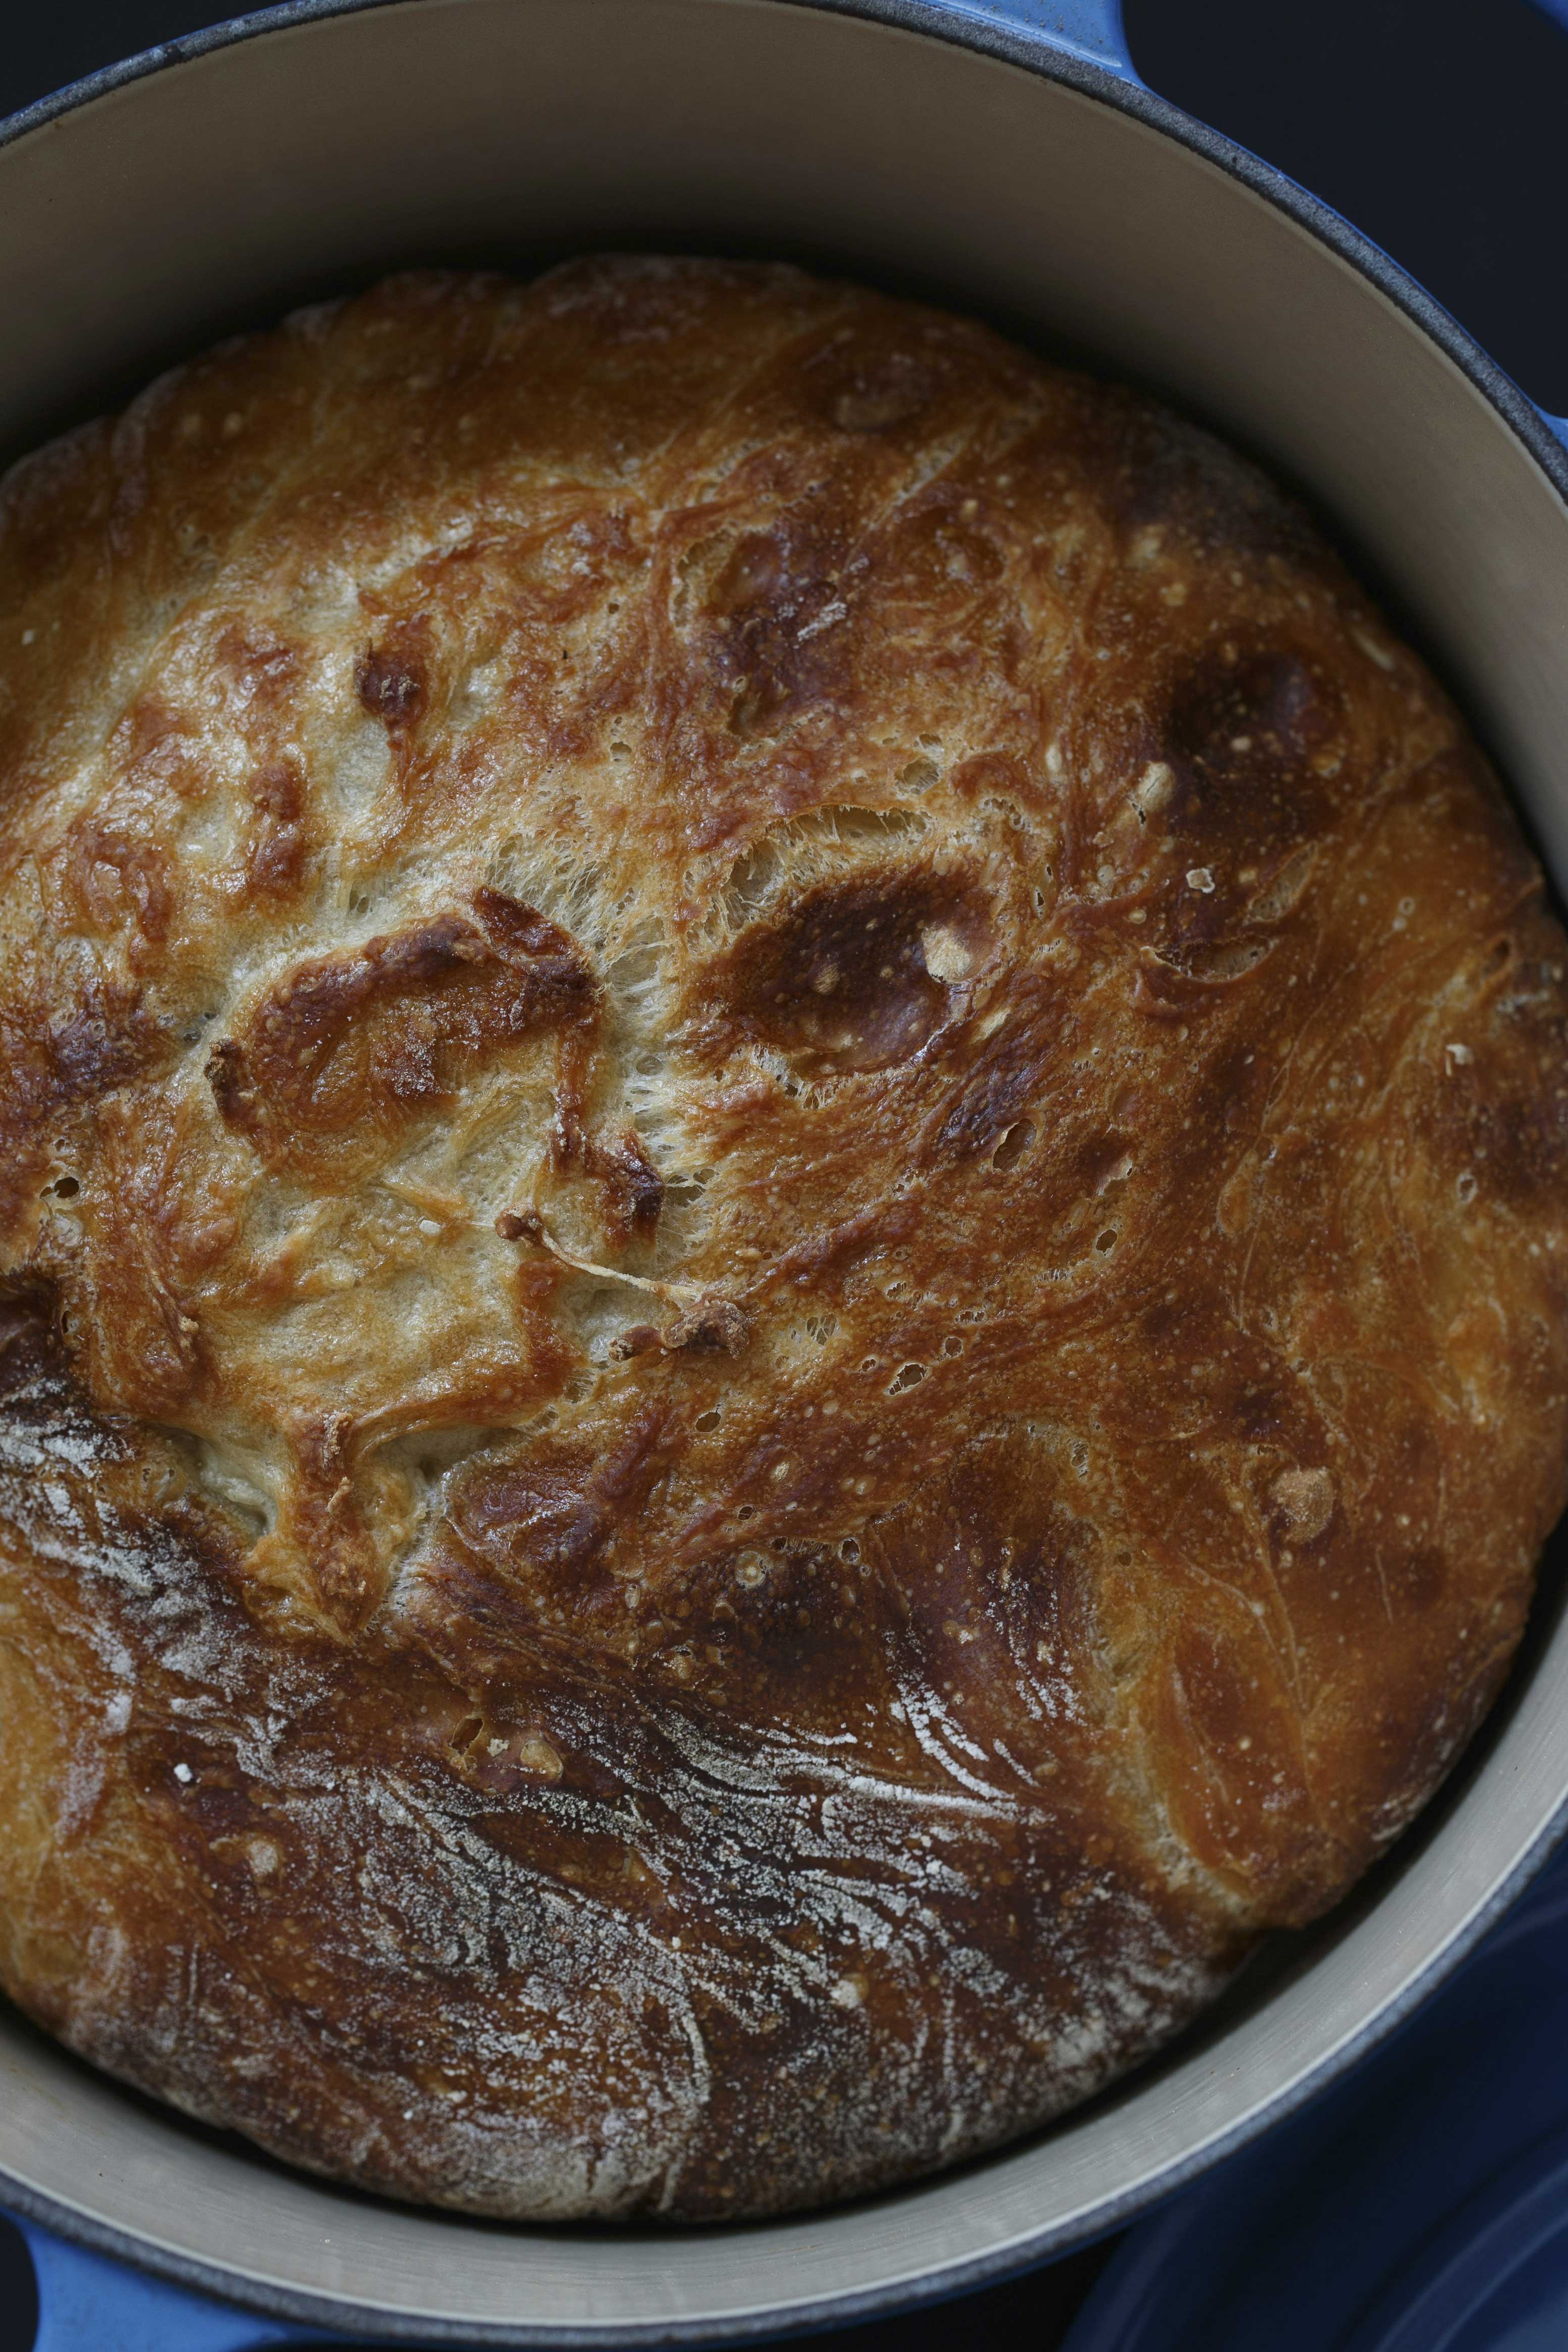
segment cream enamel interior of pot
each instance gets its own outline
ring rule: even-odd
[[[779,0],[405,0],[237,42],[99,98],[0,151],[0,438],[16,446],[214,333],[408,259],[532,257],[610,244],[769,250],[922,287],[958,305],[1045,330],[1170,391],[1295,474],[1350,528],[1416,616],[1509,773],[1561,882],[1568,869],[1568,514],[1526,448],[1449,359],[1390,300],[1306,231],[1212,163],[1094,98],[927,36]],[[740,2231],[679,2235],[508,2231],[371,2204],[221,2145],[120,2092],[0,2016],[0,2169],[93,2230],[138,2234],[154,2260],[276,2297],[338,2326],[479,2341],[590,2335],[724,2336],[794,2324],[978,2276],[1026,2243],[1039,2252],[1109,2225],[1144,2189],[1234,2134],[1365,2032],[1490,1903],[1568,1792],[1568,1633],[1544,1642],[1461,1790],[1370,1896],[1248,1980],[1193,2042],[1041,2139],[876,2203]]]

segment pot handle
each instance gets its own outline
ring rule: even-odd
[[[1126,80],[1138,82],[1122,22],[1122,0],[946,0],[945,11],[1032,35],[1052,47],[1109,68]]]
[[[1030,34],[1055,47],[1113,69],[1121,79],[1140,85],[1122,21],[1122,0],[946,0],[947,11]],[[1539,9],[1568,34],[1568,0],[1533,0]],[[1568,417],[1556,416],[1532,404],[1559,440],[1568,446]]]
[[[1568,34],[1568,0],[1534,0],[1535,6],[1564,32]],[[1544,410],[1541,410],[1543,419],[1564,445],[1568,446],[1568,416],[1554,415]]]
[[[274,2352],[274,2347],[346,2342],[245,2313],[171,2285],[71,2243],[30,2221],[16,2216],[33,2262],[40,2312],[33,2352]]]

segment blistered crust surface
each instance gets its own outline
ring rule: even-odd
[[[539,280],[410,278],[203,358],[15,471],[0,491],[0,1230],[6,1276],[0,1499],[0,1968],[11,1993],[78,2051],[291,2158],[393,2193],[517,2216],[754,2214],[888,2183],[1040,2123],[1153,2048],[1211,1997],[1260,1930],[1320,1912],[1409,1821],[1478,1723],[1516,1643],[1564,1461],[1565,943],[1499,792],[1444,699],[1291,506],[1233,455],[1144,400],[1036,363],[973,325],[780,269],[611,259]]]

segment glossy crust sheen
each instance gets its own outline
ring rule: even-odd
[[[1227,451],[1145,401],[1038,364],[970,324],[776,268],[608,260],[539,281],[411,278],[202,359],[11,475],[0,508],[0,1229],[8,1269],[0,1568],[0,1958],[11,1994],[79,2052],[182,2106],[368,2187],[504,2215],[750,2215],[884,2184],[1039,2123],[1149,2051],[1215,1993],[1259,1931],[1330,1905],[1428,1796],[1498,1688],[1564,1494],[1565,945],[1510,814],[1447,703],[1289,502]]]

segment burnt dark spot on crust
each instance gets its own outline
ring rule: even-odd
[[[167,1048],[167,1034],[144,1008],[140,992],[106,982],[88,988],[75,1007],[49,1027],[47,1044],[52,1105],[89,1101],[145,1073]]]
[[[1186,980],[1213,987],[1245,980],[1270,954],[1275,931],[1309,886],[1315,860],[1310,845],[1322,835],[1348,783],[1340,688],[1318,666],[1287,646],[1242,651],[1228,642],[1212,649],[1173,693],[1168,706],[1159,761],[1145,771],[1151,807],[1144,856],[1163,853],[1159,887],[1140,944]],[[1145,1003],[1199,1003],[1149,970],[1142,984]]]
[[[499,1237],[507,1241],[529,1240],[540,1241],[546,1230],[542,1217],[538,1213],[507,1211],[499,1213],[494,1221],[494,1229]]]
[[[360,701],[367,712],[381,719],[392,732],[407,729],[420,715],[426,700],[427,684],[423,670],[408,654],[371,646],[355,665],[355,684]]]
[[[1230,660],[1234,647],[1217,649],[1187,677],[1172,699],[1165,730],[1174,787],[1162,820],[1181,846],[1183,864],[1176,877],[1182,887],[1171,927],[1176,951],[1211,949],[1249,914],[1252,902],[1301,844],[1322,831],[1335,796],[1331,778],[1338,772],[1339,689],[1291,649],[1266,649]]]
[[[1326,796],[1308,770],[1337,735],[1339,689],[1291,648],[1264,649],[1228,661],[1222,648],[1186,680],[1172,700],[1166,724],[1171,756],[1195,769],[1197,787],[1245,793],[1282,807],[1288,789],[1290,812],[1302,831],[1319,813]]]
[[[934,370],[925,357],[895,347],[881,349],[832,349],[817,365],[811,388],[827,420],[839,430],[855,435],[887,434],[915,422],[929,406],[936,388]]]
[[[690,1349],[702,1351],[738,1354],[750,1335],[751,1318],[740,1303],[717,1292],[706,1292],[681,1310],[664,1336],[664,1345],[673,1349]]]
[[[629,1129],[620,1139],[618,1156],[623,1177],[624,1192],[630,1221],[634,1230],[647,1235],[658,1223],[666,1187],[635,1132]]]
[[[569,933],[538,910],[486,885],[475,891],[472,903],[483,925],[487,940],[499,955],[511,959],[522,958],[549,963],[557,976],[554,983],[570,991],[580,986],[579,974],[587,972],[579,949]]]
[[[1071,1472],[1022,1430],[1003,1437],[971,1440],[952,1455],[940,1479],[924,1480],[907,1500],[876,1522],[862,1539],[867,1559],[893,1588],[907,1638],[923,1655],[923,1676],[937,1686],[974,1676],[977,1660],[988,1658],[988,1672],[1019,1674],[1051,1697],[1037,1722],[1061,1721],[1092,1700],[1099,1679],[1103,1633],[1097,1613],[1103,1541],[1095,1527],[1074,1515],[1066,1490]],[[1042,1763],[1048,1779],[1053,1744],[1049,1728],[1025,1742],[1015,1719],[1008,1743],[1029,1776]]]
[[[664,1344],[661,1333],[655,1326],[644,1323],[629,1328],[611,1342],[608,1352],[612,1360],[626,1361],[661,1349]]]
[[[1051,1045],[1035,1031],[1019,1027],[1005,1034],[979,1057],[966,1077],[961,1094],[946,1112],[934,1138],[936,1153],[960,1162],[996,1150],[998,1165],[1005,1167],[1020,1155],[1033,1129],[1019,1115],[1039,1097],[1052,1057]],[[1006,1153],[1001,1147],[1008,1137],[1016,1137],[1016,1148]]]
[[[240,1125],[249,1116],[246,1107],[251,1092],[246,1083],[247,1062],[243,1047],[235,1039],[219,1040],[210,1053],[204,1071],[223,1118],[231,1125]]]
[[[482,1468],[466,1481],[452,1517],[455,1529],[465,1545],[533,1590],[541,1602],[553,1603],[552,1580],[584,1577],[612,1539],[625,1540],[664,1466],[674,1439],[674,1428],[663,1408],[651,1407],[635,1415],[616,1442],[599,1458],[586,1458],[567,1449],[552,1456],[542,1445],[527,1463]]]
[[[583,1141],[583,1160],[589,1173],[600,1179],[605,1189],[607,1202],[606,1222],[612,1238],[650,1240],[657,1228],[664,1200],[665,1186],[635,1131],[628,1128],[613,1138],[591,1137]]]
[[[657,1606],[670,1637],[683,1638],[698,1662],[692,1684],[700,1692],[738,1673],[745,1675],[746,1712],[751,1722],[818,1728],[831,1738],[873,1706],[882,1759],[919,1778],[924,1765],[917,1740],[892,1717],[896,1699],[895,1646],[904,1632],[898,1599],[879,1573],[847,1570],[837,1546],[812,1539],[783,1538],[759,1546],[730,1548],[703,1561],[660,1593]]]
[[[1513,1092],[1472,1115],[1467,1123],[1472,1169],[1477,1170],[1476,1187],[1516,1206],[1560,1190],[1568,1179],[1568,1086],[1561,1083],[1547,1089]]]
[[[709,593],[706,613],[716,667],[731,689],[730,732],[744,740],[773,734],[829,690],[841,664],[840,645],[848,609],[839,579],[840,550],[837,533],[807,507],[789,512],[771,530],[750,533],[737,544]]]
[[[1279,556],[1311,572],[1327,568],[1322,543],[1303,509],[1239,454],[1198,427],[1135,395],[1101,387],[1084,415],[1084,450],[1090,467],[1103,469],[1127,540],[1152,526],[1163,526],[1198,552],[1249,560]]]
[[[486,1055],[518,1047],[541,1032],[582,1030],[593,1018],[593,977],[570,937],[541,916],[492,890],[481,890],[473,901],[479,921],[455,912],[368,942],[361,950],[301,965],[268,992],[238,1034],[217,1044],[207,1071],[221,1114],[276,1169],[298,1164],[328,1181],[350,1180],[374,1140],[448,1101],[461,1071]]]
[[[874,875],[821,887],[798,899],[778,918],[744,934],[728,954],[717,985],[726,1024],[784,1052],[800,1070],[841,1073],[879,1070],[915,1055],[949,1020],[964,980],[981,966],[989,944],[989,920],[976,889],[949,877],[905,873]]]
[[[1249,1444],[1260,1444],[1284,1440],[1292,1433],[1298,1419],[1282,1386],[1277,1383],[1270,1385],[1241,1388],[1232,1408],[1232,1420],[1238,1433]]]

